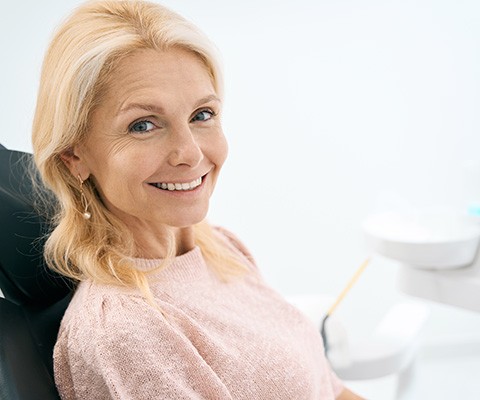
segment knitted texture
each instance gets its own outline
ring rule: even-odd
[[[149,305],[136,289],[103,285],[87,281],[81,282],[63,319],[54,352],[55,380],[62,399],[130,399],[135,400],[168,399],[240,399],[331,400],[341,393],[343,386],[327,364],[319,331],[297,310],[264,283],[247,250],[230,233],[221,230],[223,236],[251,268],[251,273],[222,282],[206,264],[198,247],[174,259],[168,267],[152,275],[150,283],[160,311]],[[157,265],[159,260],[136,259],[137,268],[147,270]]]

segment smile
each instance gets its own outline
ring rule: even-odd
[[[172,191],[188,191],[193,190],[202,184],[202,177],[200,177],[191,182],[187,183],[150,183],[150,185],[154,186],[160,189]]]

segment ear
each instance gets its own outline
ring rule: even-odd
[[[80,177],[83,181],[87,179],[90,175],[90,171],[83,157],[81,151],[75,146],[65,151],[60,154],[60,158],[69,170],[74,177]]]

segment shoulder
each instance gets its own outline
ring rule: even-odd
[[[110,338],[127,337],[131,336],[133,331],[140,331],[146,327],[151,327],[154,320],[158,323],[163,323],[163,315],[148,304],[137,290],[124,287],[97,284],[90,281],[80,283],[66,311],[61,324],[56,346],[58,348],[63,346],[70,349],[74,348],[83,353],[87,353],[99,346],[99,342],[108,342]]]
[[[238,253],[247,259],[247,261],[257,268],[255,260],[252,254],[244,244],[235,234],[223,227],[217,226],[213,226],[214,231],[227,245],[229,247],[233,250],[238,254]]]
[[[62,365],[75,361],[77,366],[82,365],[86,368],[104,369],[109,362],[124,362],[138,356],[142,356],[144,351],[154,354],[160,358],[169,353],[171,348],[189,347],[188,341],[175,322],[175,317],[179,311],[166,299],[156,299],[159,308],[152,307],[145,298],[134,289],[120,287],[99,285],[91,282],[82,282],[66,312],[62,321],[54,352],[55,364]]]

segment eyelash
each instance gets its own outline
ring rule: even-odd
[[[148,123],[153,125],[156,126],[154,123],[147,119],[142,119],[144,120],[139,120],[132,123],[128,128],[128,132],[133,133],[141,133],[150,132],[153,128],[149,130],[141,131],[136,131],[134,130],[134,126],[141,123]]]
[[[156,127],[155,123],[154,123],[148,119],[142,119],[132,123],[128,128],[129,133],[142,133],[149,132],[155,128],[149,129],[151,130],[140,131],[136,131],[133,129],[136,124],[145,123],[149,123],[155,126]],[[206,122],[218,115],[214,111],[208,108],[204,108],[206,109],[201,109],[197,111],[193,117],[192,116],[191,122],[195,122],[192,120],[197,116],[202,113],[206,113],[210,114],[210,118],[209,118],[205,120],[196,120],[199,122]]]
[[[207,120],[200,121],[203,122],[207,121],[213,118],[217,115],[214,111],[209,108],[205,108],[197,111],[192,119],[196,117],[198,115],[205,112],[206,113],[210,114],[210,118]]]

